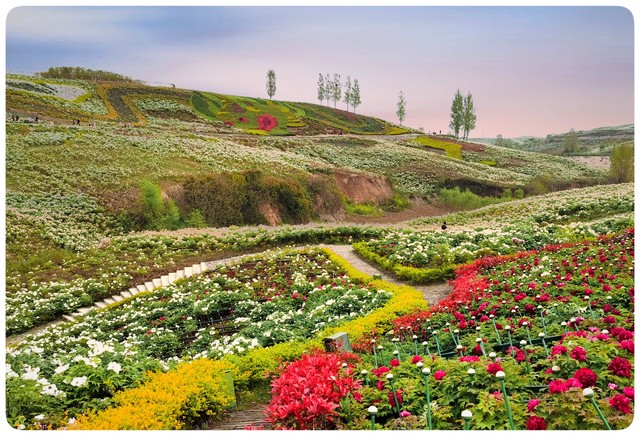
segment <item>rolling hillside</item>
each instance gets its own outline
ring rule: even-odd
[[[626,125],[602,127],[584,131],[582,130],[575,132],[578,139],[578,147],[573,155],[588,156],[607,156],[611,155],[612,150],[615,145],[634,142],[634,124]],[[475,141],[490,144],[521,150],[557,155],[562,155],[564,152],[564,142],[569,132],[558,134],[550,134],[543,138],[530,136],[504,139],[497,144],[495,138],[483,138],[475,139]]]
[[[536,180],[545,179],[551,190],[595,184],[605,179],[606,172],[567,159],[476,143],[460,142],[448,137],[421,135],[382,120],[308,103],[291,103],[170,88],[151,87],[135,83],[98,82],[7,76],[6,175],[8,222],[20,230],[20,234],[45,247],[50,244],[76,250],[94,245],[103,237],[132,230],[168,226],[153,222],[141,197],[142,183],[157,185],[162,213],[173,214],[171,227],[293,223],[344,220],[345,209],[361,204],[385,208],[397,207],[413,196],[431,202],[443,188],[461,187],[482,195],[500,196],[505,189],[528,191]]]

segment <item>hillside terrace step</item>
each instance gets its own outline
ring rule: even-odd
[[[115,302],[117,302],[121,301],[125,298],[120,295],[116,294],[111,297]]]
[[[93,308],[89,308],[85,307],[83,308],[78,308],[77,311],[78,312],[81,314],[85,314],[93,310]]]
[[[70,315],[74,318],[82,316],[82,314],[78,312],[75,312]]]
[[[66,314],[62,316],[64,317],[63,318],[68,321],[74,321],[75,319],[75,317],[71,315]]]
[[[154,289],[154,285],[153,282],[145,282],[145,284],[144,285],[147,291],[152,291]]]
[[[99,308],[103,308],[107,306],[107,304],[101,301],[102,302],[97,302],[96,301],[95,306]]]
[[[201,262],[200,264],[201,272],[204,272],[209,270],[208,266],[206,262]]]
[[[129,291],[122,291],[120,294],[120,295],[123,299],[130,298],[133,294]]]
[[[194,274],[198,274],[202,272],[199,264],[195,264],[192,266],[193,272]]]
[[[176,276],[176,279],[180,279],[185,278],[185,271],[183,270],[179,270],[175,272]]]
[[[162,276],[161,277],[161,286],[168,286],[170,284],[169,277],[168,275],[164,275]]]
[[[175,273],[169,273],[168,275],[170,284],[176,281],[177,277],[177,273],[173,272]]]
[[[160,278],[156,278],[152,280],[152,281],[154,288],[161,287],[162,285],[162,280]]]
[[[112,304],[116,301],[112,298],[106,298],[102,301],[108,305]]]
[[[193,271],[194,272],[192,267],[185,267],[184,271],[185,277],[189,277],[193,275]]]

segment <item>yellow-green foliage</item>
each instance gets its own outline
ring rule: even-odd
[[[416,138],[413,141],[419,144],[430,148],[439,149],[445,151],[446,155],[451,158],[462,159],[461,146],[458,144],[436,140],[436,139],[426,136],[420,136]]]
[[[250,389],[252,385],[262,382],[271,374],[275,374],[283,364],[297,359],[305,352],[323,347],[322,339],[340,331],[347,331],[354,342],[373,330],[389,330],[393,319],[420,309],[426,309],[427,305],[421,293],[410,286],[398,285],[378,280],[352,267],[347,261],[325,247],[324,253],[351,278],[373,287],[391,292],[392,298],[386,305],[373,311],[368,315],[322,331],[314,338],[277,344],[268,348],[255,348],[242,356],[228,355],[218,361],[203,359],[182,364],[172,371],[152,374],[144,385],[118,393],[113,398],[115,407],[96,413],[89,412],[86,416],[78,418],[72,429],[77,430],[148,430],[189,429],[208,416],[213,418],[234,402],[225,391],[222,375],[225,371],[232,371],[236,391]]]
[[[96,413],[90,413],[77,419],[71,429],[76,430],[163,430],[189,428],[209,416],[216,415],[233,404],[234,399],[228,390],[221,388],[224,384],[223,375],[226,371],[234,371],[234,365],[225,361],[214,361],[206,359],[200,359],[195,361],[181,364],[175,370],[164,373],[150,373],[147,381],[141,386],[117,393],[113,398],[115,407]]]
[[[354,268],[345,260],[328,249],[322,249],[332,262],[336,264],[350,277],[371,285],[374,289],[382,289],[391,292],[393,295],[390,301],[382,307],[375,310],[365,317],[350,321],[340,326],[327,328],[321,333],[321,337],[327,337],[339,331],[347,331],[353,341],[357,340],[365,334],[375,329],[384,330],[391,328],[393,318],[412,312],[417,309],[427,309],[427,304],[422,293],[410,286],[393,284],[382,280],[375,280],[370,276]]]

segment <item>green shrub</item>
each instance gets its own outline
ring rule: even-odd
[[[189,215],[187,219],[187,226],[194,228],[202,228],[207,227],[207,224],[202,213],[199,209],[194,209]]]
[[[500,203],[506,199],[502,199],[493,197],[483,197],[472,192],[467,188],[462,192],[459,187],[455,187],[452,189],[442,189],[439,194],[440,201],[446,205],[465,210],[475,209],[492,204]]]
[[[366,203],[364,204],[357,204],[345,199],[343,204],[346,213],[356,215],[371,217],[378,217],[382,216],[383,212],[381,208],[376,205]]]
[[[152,182],[145,180],[140,183],[141,196],[142,214],[145,223],[145,227],[153,230],[166,229],[176,229],[180,227],[180,212],[173,200],[169,199],[167,201],[163,200],[160,187]]]

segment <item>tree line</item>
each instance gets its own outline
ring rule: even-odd
[[[352,84],[350,76],[347,76],[346,82],[342,84],[340,74],[334,73],[333,80],[328,72],[324,77],[320,72],[317,84],[317,97],[321,104],[326,100],[329,106],[329,101],[333,101],[334,109],[342,97],[344,103],[346,103],[348,113],[350,104],[354,113],[356,109],[361,103],[361,99],[359,83],[355,78]]]

